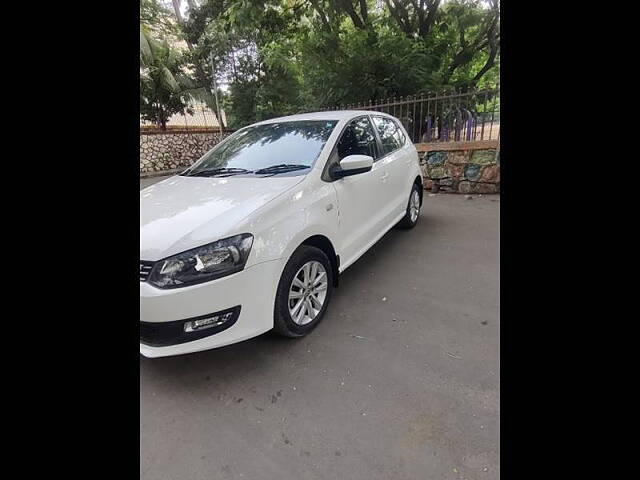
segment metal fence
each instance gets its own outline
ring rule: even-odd
[[[500,122],[500,101],[499,88],[465,92],[443,92],[435,94],[423,94],[412,96],[386,99],[375,102],[343,105],[335,109],[342,110],[350,109],[359,110],[369,110],[387,113],[399,119],[411,137],[414,143],[462,141],[495,140],[499,138]]]
[[[447,91],[434,94],[430,93],[405,97],[384,99],[374,102],[342,105],[324,110],[368,110],[388,113],[401,121],[414,143],[490,140],[498,139],[500,128],[500,88],[493,88],[466,92]],[[219,124],[213,111],[201,104],[189,106],[192,113],[185,112],[171,116],[167,124],[170,129],[218,129]],[[141,120],[140,125],[149,128],[154,124]],[[225,126],[227,122],[225,112],[221,111]]]

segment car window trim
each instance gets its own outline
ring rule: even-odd
[[[348,126],[353,122],[364,117],[367,118],[373,131],[376,142],[376,157],[374,157],[374,163],[384,157],[380,156],[382,150],[380,140],[377,134],[376,129],[370,114],[362,114],[348,120],[341,130],[338,137],[333,146],[326,160],[321,176],[321,180],[331,183],[338,179],[334,179],[326,180],[325,177],[329,178],[327,172],[334,154],[337,154],[337,147]]]
[[[382,150],[380,150],[380,145],[375,130],[375,126],[372,120],[368,114],[364,114],[351,118],[346,124],[343,128],[338,139],[335,143],[333,149],[336,149],[346,130],[351,123],[362,118],[367,118],[374,133],[374,136],[376,140],[376,155],[374,158],[374,163],[380,158],[380,154]]]
[[[380,115],[369,115],[371,118],[371,122],[374,126],[375,133],[378,140],[380,146],[380,150],[383,151],[383,145],[377,129],[373,120],[373,118],[380,118],[388,120],[394,123],[397,129],[400,129],[400,127],[394,118],[384,116]],[[403,135],[405,139],[404,143],[399,147],[391,151],[386,153],[377,159],[382,159],[389,155],[390,155],[400,150],[406,146],[407,142],[406,140],[407,138],[403,131],[400,130]]]

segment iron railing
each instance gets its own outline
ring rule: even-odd
[[[499,88],[463,92],[442,92],[435,94],[423,94],[412,96],[386,99],[375,102],[342,105],[335,108],[329,108],[325,110],[365,110],[382,112],[392,115],[400,120],[411,137],[414,143],[462,141],[493,140],[499,138],[500,120],[500,101]]]
[[[342,105],[324,110],[365,110],[382,112],[392,115],[401,121],[414,143],[490,140],[498,139],[500,128],[500,88],[494,88],[464,92],[447,91],[396,98],[391,98],[353,104]],[[175,114],[166,125],[171,128],[198,129],[218,129],[219,125],[215,114],[203,104],[190,106],[191,113]],[[141,120],[139,125],[147,127],[153,124]],[[223,111],[222,116],[226,124],[226,117]]]

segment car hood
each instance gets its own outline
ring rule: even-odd
[[[269,177],[235,177],[213,178],[174,176],[140,191],[140,259],[154,261],[239,233],[253,233],[236,231],[238,224],[247,218],[251,213],[302,181],[305,176]]]

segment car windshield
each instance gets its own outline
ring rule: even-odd
[[[267,174],[271,175],[293,171],[303,171],[315,161],[338,121],[288,121],[250,126],[239,131],[211,150],[182,175],[199,176],[214,175],[225,176],[243,174]]]

